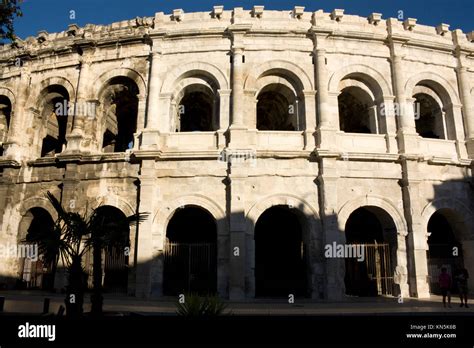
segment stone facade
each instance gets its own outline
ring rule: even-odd
[[[442,25],[435,28],[419,24],[414,20],[381,19],[377,13],[366,18],[344,14],[343,10],[306,12],[300,6],[288,11],[269,11],[257,6],[253,10],[215,8],[209,12],[187,13],[179,11],[105,25],[69,26],[67,31],[51,34],[42,32],[17,44],[0,47],[0,115],[3,119],[0,194],[0,243],[17,243],[23,219],[31,208],[43,208],[54,218],[56,214],[43,194],[49,190],[75,211],[106,204],[118,208],[127,216],[138,210],[151,213],[132,242],[130,293],[139,297],[162,296],[163,258],[168,221],[178,208],[190,205],[205,209],[217,220],[218,248],[218,289],[220,296],[233,299],[252,298],[255,294],[254,259],[254,229],[259,216],[271,206],[285,205],[297,210],[303,219],[303,238],[307,247],[311,298],[339,299],[344,295],[344,261],[324,258],[323,246],[334,241],[345,243],[344,227],[354,209],[366,206],[381,208],[389,218],[381,224],[392,231],[396,247],[393,254],[398,292],[404,296],[429,297],[427,257],[428,222],[434,211],[447,211],[458,240],[462,243],[465,267],[471,272],[470,287],[474,290],[474,206],[471,176],[474,147],[474,36]],[[133,91],[136,98],[136,127],[133,131],[133,146],[121,151],[105,151],[103,135],[114,124],[107,120],[112,98],[122,91]],[[257,111],[259,96],[269,86],[281,86],[296,102],[297,117],[292,130],[257,130]],[[368,133],[353,133],[340,130],[338,98],[345,88],[357,88],[370,97]],[[212,129],[199,132],[178,132],[180,102],[188,90],[212,96]],[[414,94],[424,92],[439,104],[442,135],[441,139],[423,138],[417,132],[413,110]],[[63,98],[76,105],[71,116],[54,123],[45,104]],[[16,258],[0,262],[0,276],[18,278]],[[228,162],[218,158],[243,152],[252,154],[252,160]],[[52,152],[44,152],[48,135],[53,142]],[[91,113],[76,111],[85,105],[93,108]],[[235,246],[242,250],[238,257],[233,254]],[[66,132],[61,143],[61,126]]]

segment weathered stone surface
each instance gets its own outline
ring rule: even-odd
[[[322,257],[325,243],[345,241],[343,230],[351,213],[362,205],[381,208],[391,217],[395,241],[394,270],[399,293],[406,296],[428,297],[427,268],[427,226],[430,216],[438,209],[451,210],[460,241],[464,242],[464,264],[471,274],[470,285],[474,290],[474,270],[473,229],[472,161],[474,151],[474,45],[471,37],[444,24],[436,28],[422,25],[413,18],[403,22],[392,18],[385,20],[376,12],[367,18],[346,14],[343,10],[307,12],[301,7],[286,11],[270,11],[258,6],[251,10],[215,8],[209,12],[185,13],[181,10],[104,25],[71,26],[62,33],[42,33],[17,45],[0,47],[0,118],[0,140],[2,145],[0,193],[0,243],[17,243],[21,222],[31,208],[39,207],[56,216],[43,193],[49,190],[79,211],[102,204],[117,207],[127,216],[138,210],[150,212],[150,219],[140,226],[128,291],[138,296],[161,296],[166,225],[176,209],[190,204],[208,210],[218,222],[218,290],[221,296],[234,298],[251,297],[255,294],[254,265],[254,228],[259,215],[273,205],[289,205],[302,212],[305,236],[310,250],[310,287],[312,297],[339,298],[344,295],[344,263]],[[257,103],[263,91],[293,95],[291,130],[257,130]],[[431,96],[439,105],[443,139],[421,138],[417,133],[413,110],[414,94],[423,92]],[[352,88],[354,98],[364,92],[368,134],[343,132],[339,127],[338,95]],[[180,103],[185,93],[201,93],[200,100],[210,100],[211,120],[195,132],[177,132],[180,119]],[[56,122],[47,104],[61,99],[77,105],[72,114]],[[255,153],[257,157],[230,164],[218,160],[223,149]],[[0,276],[18,278],[18,260],[9,259],[0,261]],[[120,152],[114,152],[114,145],[126,128],[130,134]],[[117,126],[118,121],[136,113],[136,125]],[[54,144],[47,156],[41,156],[47,134]],[[235,245],[245,251],[240,259],[231,256]],[[103,148],[105,132],[109,131],[113,143]],[[77,107],[90,107],[90,114],[77,112]],[[66,138],[59,139],[63,121]],[[135,111],[128,109],[132,99]]]

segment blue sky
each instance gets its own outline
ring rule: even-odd
[[[138,16],[151,16],[156,12],[171,13],[172,9],[183,8],[185,12],[200,11],[210,11],[214,5],[224,5],[225,9],[231,9],[235,7],[243,7],[250,10],[253,5],[264,5],[266,9],[283,10],[290,10],[296,5],[305,6],[307,11],[314,11],[320,9],[330,12],[335,8],[345,8],[345,13],[366,16],[373,12],[379,12],[383,14],[383,18],[397,17],[401,9],[405,18],[413,17],[418,19],[418,23],[435,26],[442,22],[451,25],[450,29],[461,28],[465,33],[474,30],[474,0],[400,0],[396,1],[388,0],[278,0],[239,1],[225,0],[216,0],[212,1],[202,0],[177,0],[171,1],[149,0],[24,0],[22,7],[25,16],[16,20],[15,25],[16,34],[23,39],[28,36],[35,36],[39,30],[45,30],[49,32],[57,32],[66,29],[69,24],[74,23],[82,26],[88,23],[99,24],[107,24],[116,21],[134,18]],[[70,9],[75,11],[76,19],[69,19]]]

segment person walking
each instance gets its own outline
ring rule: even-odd
[[[441,272],[439,276],[439,284],[443,298],[443,304],[445,308],[446,306],[446,297],[448,297],[448,307],[451,308],[451,295],[450,291],[452,286],[452,281],[451,277],[448,273],[446,267],[442,267]]]
[[[461,268],[457,273],[455,277],[456,283],[459,291],[459,295],[461,302],[460,307],[470,308],[469,307],[467,302],[468,300],[468,280],[469,276],[468,272],[465,268]]]

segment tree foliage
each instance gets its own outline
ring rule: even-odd
[[[14,41],[15,37],[14,32],[14,26],[13,24],[15,17],[21,17],[22,13],[19,5],[23,0],[0,0],[0,41],[7,39]]]

